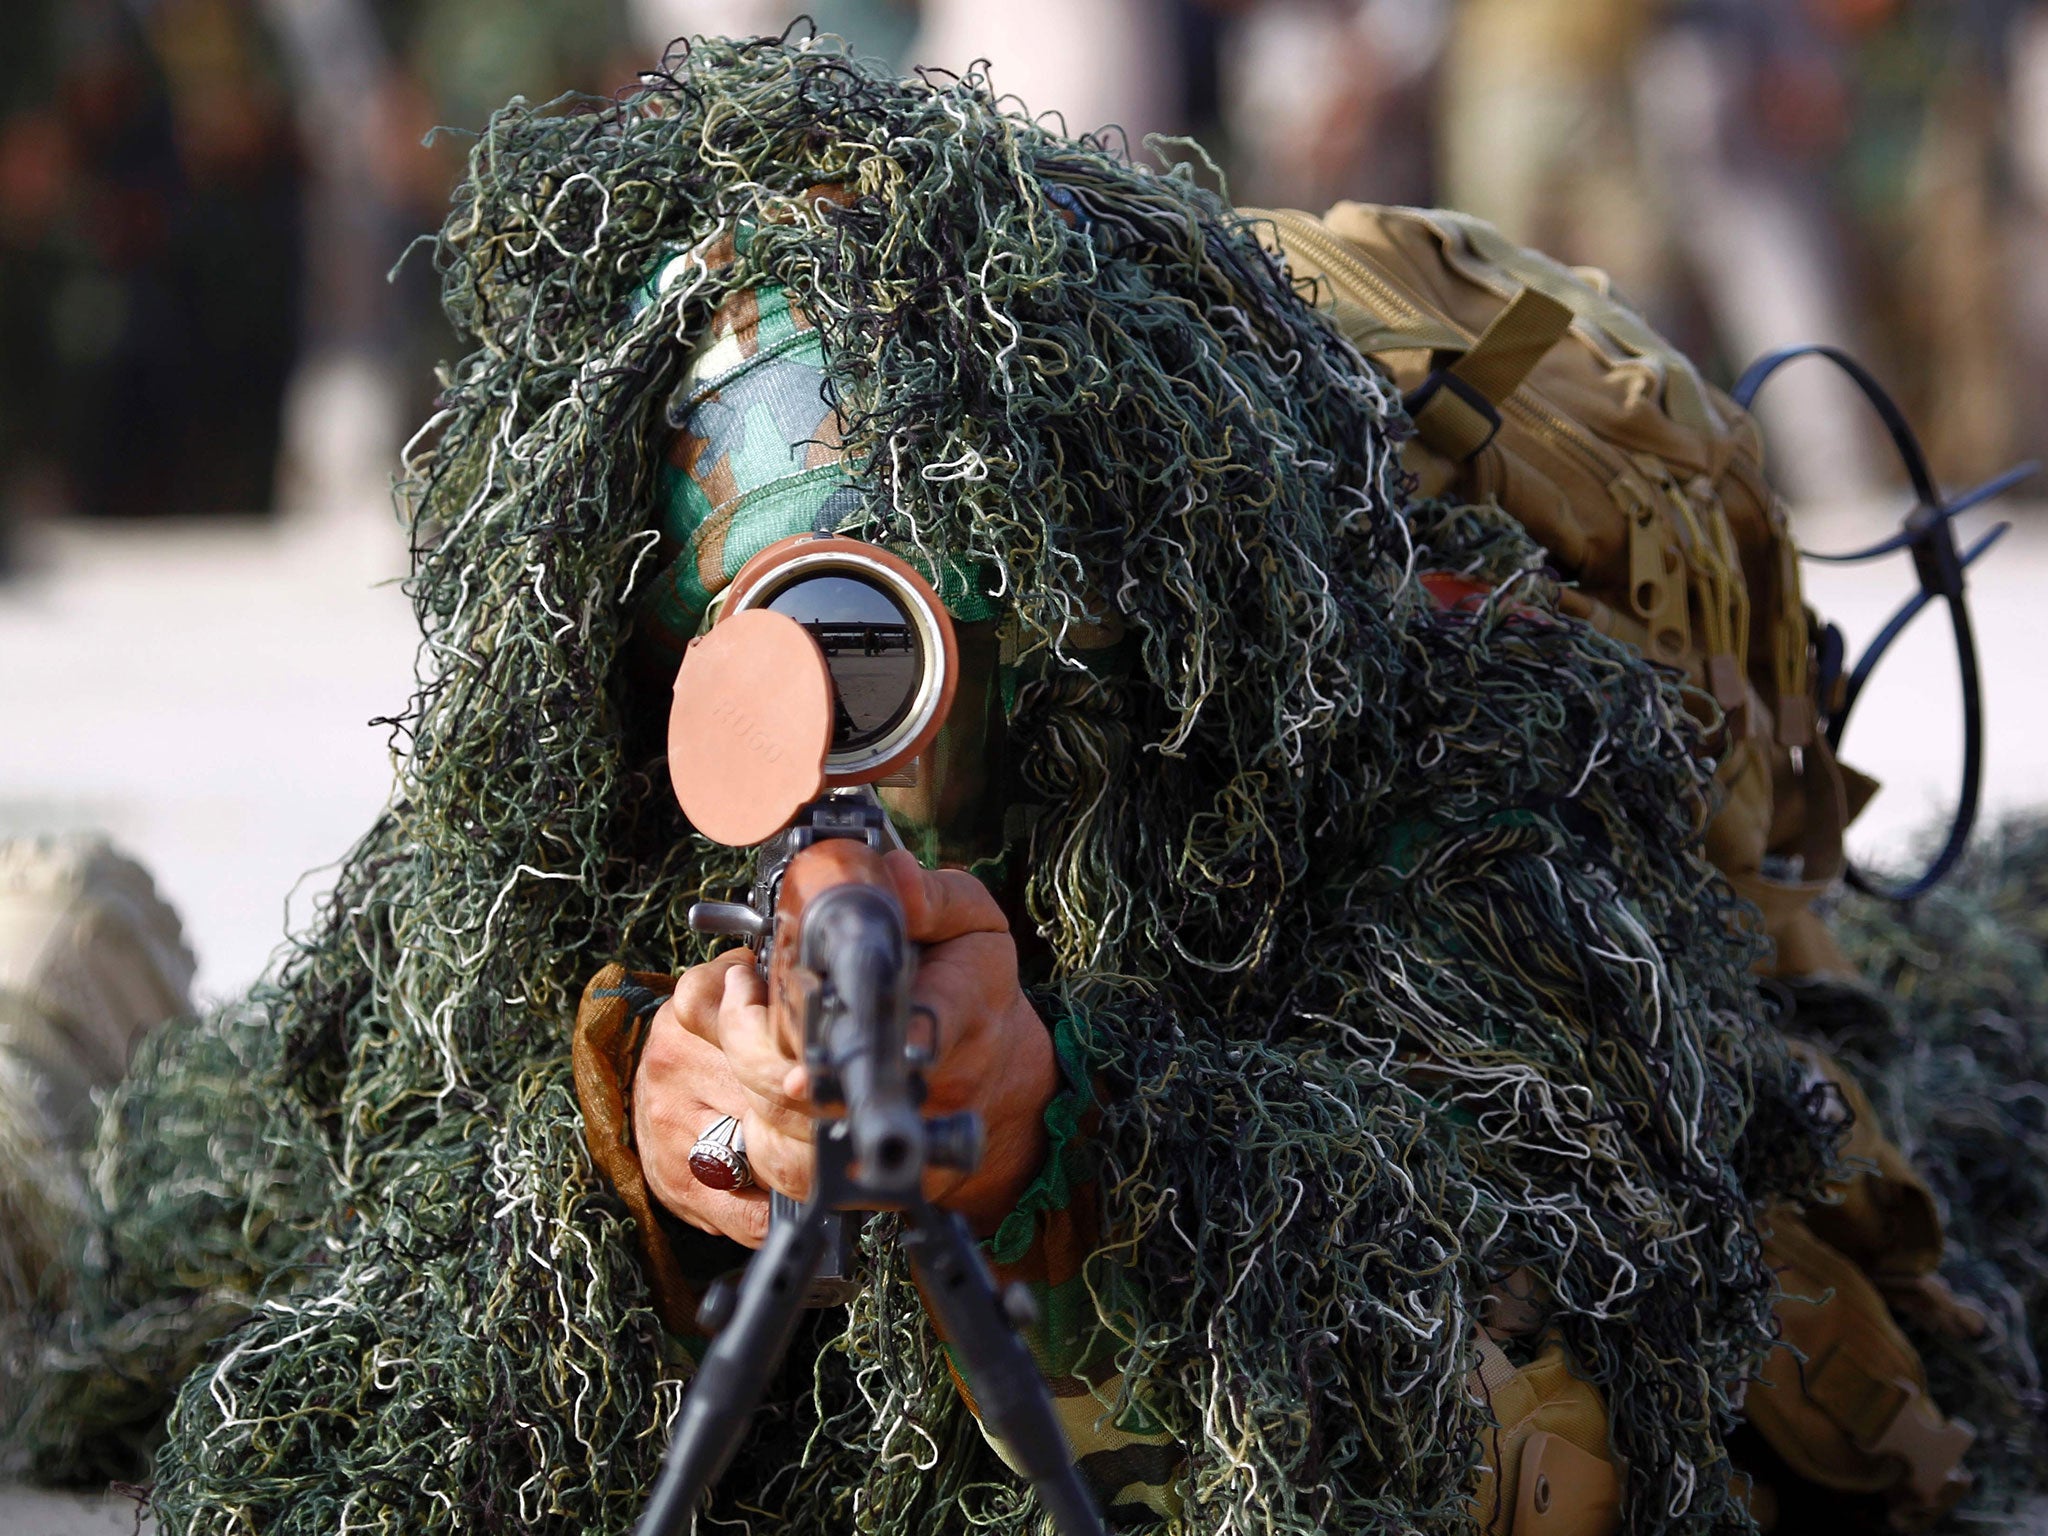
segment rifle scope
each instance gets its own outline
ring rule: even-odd
[[[800,810],[828,789],[915,783],[918,757],[932,743],[951,705],[959,671],[951,618],[928,582],[907,561],[875,545],[835,535],[801,535],[769,545],[745,564],[715,606],[710,630],[692,643],[676,682],[670,729],[670,774],[683,810],[704,834],[734,847],[755,844],[788,826]]]

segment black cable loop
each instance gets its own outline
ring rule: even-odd
[[[1828,359],[1854,382],[1882,420],[1908,474],[1917,500],[1899,534],[1857,552],[1809,557],[1834,562],[1860,561],[1905,548],[1911,551],[1921,589],[1896,611],[1857,661],[1844,686],[1840,706],[1831,710],[1825,689],[1819,703],[1826,712],[1829,748],[1839,751],[1851,711],[1878,662],[1907,626],[1936,596],[1948,603],[1963,695],[1964,747],[1962,787],[1943,843],[1926,868],[1910,881],[1890,884],[1845,861],[1845,879],[1855,890],[1894,903],[1908,903],[1926,894],[1948,874],[1967,847],[1980,801],[1983,759],[1981,677],[1962,573],[2010,528],[1999,523],[1966,551],[1957,550],[1952,523],[1958,513],[2003,493],[2038,470],[2038,463],[2028,462],[1950,500],[1944,500],[1932,476],[1924,451],[1902,410],[1868,370],[1841,349],[1826,345],[1804,345],[1774,351],[1752,363],[1730,394],[1747,411],[1763,384],[1785,364],[1813,354]],[[1823,677],[1839,676],[1839,639],[1833,668],[1823,667]]]

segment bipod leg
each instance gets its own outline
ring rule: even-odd
[[[661,1475],[635,1529],[635,1536],[674,1536],[691,1528],[697,1503],[727,1465],[744,1436],[763,1390],[787,1351],[813,1279],[825,1239],[828,1208],[816,1201],[803,1207],[799,1219],[771,1223],[765,1243],[745,1267],[730,1312],[688,1387]]]
[[[994,1287],[970,1233],[961,1217],[918,1201],[901,1241],[946,1338],[957,1352],[980,1418],[1028,1477],[1061,1536],[1106,1536],[1104,1523],[1080,1475],[1043,1378]]]

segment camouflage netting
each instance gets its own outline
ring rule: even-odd
[[[1954,1290],[1986,1308],[1993,1325],[1983,1341],[1970,1344],[1907,1325],[1926,1362],[1934,1393],[1980,1431],[1969,1465],[1978,1481],[1970,1507],[1991,1510],[2041,1487],[2048,1460],[2048,1391],[2044,1391],[2043,1362],[2048,1360],[2048,819],[2012,819],[1984,836],[1955,875],[1906,914],[1857,897],[1845,902],[1837,920],[1846,949],[1885,998],[1837,998],[1825,1009],[1801,1005],[1800,1017],[1864,1083],[1886,1128],[1942,1203],[1949,1243],[1941,1273]]]
[[[653,575],[648,527],[667,396],[720,296],[770,277],[801,297],[824,335],[875,535],[978,564],[1024,640],[1010,746],[1027,901],[1050,958],[1038,981],[1088,1024],[1111,1100],[1095,1149],[1123,1284],[1101,1290],[1130,1381],[1191,1452],[1183,1531],[1345,1532],[1459,1525],[1480,1412],[1463,1392],[1476,1300],[1499,1274],[1526,1266],[1612,1408],[1639,1531],[1741,1529],[1721,1446],[1732,1394],[1768,1337],[1770,1289],[1747,1220],[1752,1199],[1810,1188],[1826,1151],[1745,972],[1753,951],[1728,892],[1697,855],[1706,786],[1676,689],[1612,643],[1557,619],[1529,544],[1492,514],[1400,506],[1388,392],[1296,294],[1216,196],[996,109],[983,80],[889,82],[823,46],[703,43],[626,101],[508,108],[481,138],[438,249],[450,314],[474,341],[411,458],[421,675],[393,809],[354,852],[323,918],[250,1003],[168,1035],[114,1104],[98,1154],[95,1306],[56,1321],[27,1435],[51,1471],[100,1468],[174,1388],[154,1496],[164,1531],[625,1531],[654,1470],[678,1393],[621,1210],[586,1163],[568,1069],[569,1026],[582,981],[605,960],[667,970],[705,953],[682,919],[700,888],[731,889],[740,864],[680,825],[658,756],[665,705],[624,663],[629,596]],[[757,1530],[1031,1529],[1035,1510],[961,1410],[898,1261],[874,1243],[873,1284],[850,1314],[821,1314],[718,1500]],[[631,298],[658,262],[744,220],[757,232],[737,268],[690,271],[644,308]],[[1439,614],[1412,578],[1431,565],[1509,578],[1479,613]],[[1127,670],[1072,666],[1064,637],[1112,607],[1131,635]],[[844,209],[799,196],[824,181],[858,193]],[[184,1369],[231,1306],[246,1317]]]

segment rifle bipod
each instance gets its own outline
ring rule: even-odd
[[[636,1536],[671,1536],[689,1529],[698,1503],[739,1447],[762,1390],[789,1346],[825,1241],[834,1185],[842,1191],[852,1148],[842,1120],[820,1129],[819,1187],[795,1220],[776,1222],[737,1285],[722,1279],[707,1296],[700,1318],[717,1333],[685,1396],[661,1476],[636,1528]],[[1101,1536],[1105,1529],[1074,1464],[1046,1387],[1015,1328],[1028,1321],[1029,1296],[1018,1287],[999,1298],[963,1219],[919,1198],[907,1208],[900,1242],[958,1359],[983,1421],[1029,1478],[1062,1536]]]

